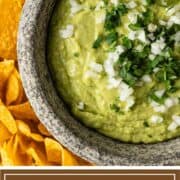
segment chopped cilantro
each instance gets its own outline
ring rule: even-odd
[[[151,5],[155,3],[155,0],[146,0],[147,5]]]
[[[123,112],[122,112],[120,107],[119,106],[115,104],[111,104],[110,107],[110,109],[117,113],[123,114]]]
[[[75,52],[74,55],[75,57],[79,57],[79,53],[77,52]]]
[[[159,38],[164,36],[165,35],[166,27],[161,25],[160,24],[157,28],[156,33],[155,31],[154,36],[157,38],[155,39],[159,39]]]
[[[128,26],[131,30],[136,31],[140,29],[141,29],[141,25],[137,23],[135,24],[129,24],[129,26]]]
[[[128,37],[123,37],[122,40],[122,45],[126,47],[127,49],[131,49],[133,46],[132,42],[129,38],[128,40]]]
[[[137,18],[137,22],[134,24],[129,24],[129,28],[134,31],[136,31],[140,29],[140,28],[144,28],[143,19],[142,17],[138,16]]]
[[[150,52],[150,46],[148,45],[144,47],[142,52],[136,52],[136,54],[138,57],[139,58],[143,59],[149,56]]]
[[[175,34],[180,30],[180,25],[174,24],[168,28],[164,25],[159,25],[156,31],[152,33],[154,38],[149,38],[150,42],[152,43],[162,38],[164,39],[166,46],[159,55],[154,56],[153,60],[150,60],[151,50],[151,44],[142,43],[137,39],[132,41],[124,35],[120,36],[117,31],[118,26],[121,24],[121,17],[127,13],[128,13],[128,9],[125,4],[120,3],[116,7],[111,4],[109,5],[109,0],[103,0],[106,4],[106,17],[104,27],[104,32],[94,41],[93,48],[95,49],[99,48],[104,41],[109,45],[109,50],[114,50],[117,45],[119,44],[125,47],[125,51],[120,56],[118,61],[114,65],[115,70],[117,71],[117,75],[121,77],[129,86],[133,86],[146,74],[152,75],[157,83],[163,84],[168,92],[176,91],[180,87],[176,87],[175,84],[176,80],[180,77],[180,62],[178,59],[179,54],[174,52],[176,42],[175,38]],[[153,0],[146,0],[147,4],[146,11],[137,17],[137,23],[133,24],[129,24],[129,28],[134,31],[138,31],[140,29],[144,30],[147,36],[150,35],[148,30],[148,26],[150,23],[157,24],[156,14],[151,7],[157,1]],[[150,94],[152,98],[157,101],[162,101],[153,94]],[[142,46],[142,50],[137,50],[137,46]],[[155,68],[159,69],[155,73]],[[117,111],[117,107],[113,106]]]
[[[149,123],[146,121],[144,121],[143,125],[145,126],[143,127],[147,127],[145,128],[149,127]]]
[[[155,16],[152,10],[150,9],[147,10],[147,11],[143,13],[143,23],[144,25],[148,25],[154,21]]]
[[[120,17],[118,11],[114,9],[113,11],[107,12],[105,22],[105,29],[107,30],[111,30],[117,27],[120,23]]]
[[[180,88],[180,87],[173,86],[169,85],[171,86],[166,86],[167,92],[172,93],[173,93],[177,92]],[[167,84],[166,83],[166,85],[167,85]]]
[[[113,32],[108,33],[106,37],[105,38],[106,42],[110,45],[114,43],[115,42],[117,42],[118,38],[118,33],[115,31],[111,31]]]
[[[104,4],[107,5],[108,5],[109,0],[103,0]]]
[[[126,4],[120,4],[117,6],[117,10],[120,16],[124,15],[124,14],[128,13],[128,8],[124,5]]]
[[[158,103],[159,104],[164,104],[166,97],[167,97],[166,94],[161,97],[157,97],[154,91],[150,92],[149,96],[151,100],[152,100]]]
[[[134,86],[139,79],[146,73],[147,73],[148,68],[148,64],[149,60],[148,59],[150,48],[149,46],[145,46],[142,52],[135,51],[133,48],[136,44],[135,42],[131,41],[131,46],[130,44],[128,45],[130,49],[127,48],[126,52],[123,53],[119,58],[119,60],[117,66],[119,70],[119,75],[128,85],[133,86]],[[125,38],[125,39],[123,38],[125,41],[129,41]]]
[[[131,29],[134,31],[136,31],[140,29],[141,28],[147,28],[147,26],[151,23],[153,23],[155,16],[152,10],[148,8],[146,12],[142,13],[142,16],[138,16],[137,21],[138,22],[134,24],[130,24],[129,27]]]
[[[149,66],[152,70],[160,64],[158,63],[161,63],[164,59],[162,56],[158,55],[158,57],[157,55],[153,61],[148,61],[150,62],[149,65]]]
[[[128,11],[127,7],[123,4],[119,4],[117,7],[113,7],[110,11],[108,10],[106,14],[105,24],[105,28],[106,30],[110,30],[114,29],[119,26],[119,25],[121,21],[121,16],[127,13]]]
[[[96,49],[100,47],[102,42],[104,38],[102,35],[99,35],[98,37],[93,44],[93,48]]]
[[[131,68],[130,70],[131,66],[131,62],[130,61],[128,62],[121,68],[119,74],[120,72],[120,75],[124,82],[125,82],[130,86],[134,86],[136,82],[136,80],[135,75],[134,77],[132,73],[131,75]]]

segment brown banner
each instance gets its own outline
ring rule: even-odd
[[[0,180],[41,180],[39,179],[48,180],[78,180],[97,180],[101,179],[106,180],[180,180],[180,170],[129,170],[2,170],[1,173]]]

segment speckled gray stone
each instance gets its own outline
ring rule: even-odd
[[[18,51],[19,67],[26,93],[35,111],[42,122],[60,143],[61,143],[66,147],[79,156],[98,165],[125,165],[123,166],[148,165],[180,165],[180,138],[162,143],[151,145],[139,145],[127,144],[116,141],[102,135],[84,126],[70,115],[55,91],[46,63],[46,46],[47,27],[49,19],[55,3],[55,0],[27,0],[23,10],[23,12],[19,29],[18,42]]]

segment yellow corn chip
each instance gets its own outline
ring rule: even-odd
[[[0,150],[1,157],[2,163],[2,165],[10,166],[14,165],[14,164],[11,154],[13,153],[9,152],[7,145],[7,142],[5,142],[2,146]]]
[[[2,164],[7,166],[8,165],[12,166],[13,165],[26,165],[28,161],[27,160],[27,156],[24,156],[26,155],[20,153],[18,146],[18,141],[16,140],[16,136],[13,136],[9,141],[5,142],[1,148],[1,150]]]
[[[14,67],[14,61],[12,60],[8,60],[10,61],[4,61],[0,62],[0,99],[3,99],[4,98],[5,90],[4,91],[6,81],[7,81],[10,75],[13,71]]]
[[[19,96],[20,89],[19,85],[19,81],[15,73],[14,74],[14,70],[13,72],[9,78],[7,83],[6,94],[6,105],[9,105],[16,101]]]
[[[39,134],[35,133],[31,133],[30,137],[35,141],[40,142],[44,142],[44,138]]]
[[[10,139],[10,138],[12,135],[5,126],[1,123],[0,124],[0,143],[1,143],[9,139]]]
[[[28,137],[29,137],[31,133],[31,129],[30,128],[25,122],[18,120],[16,120],[17,125],[18,129],[20,132],[21,133]]]
[[[23,6],[24,0],[0,0],[0,42],[0,57],[10,59],[16,59],[16,44],[17,36],[18,24],[21,12],[21,10]]]
[[[12,153],[13,151],[14,155],[14,162],[19,165],[30,165],[32,164],[32,160],[26,153],[25,155],[25,151],[22,151],[20,147],[20,141],[19,143],[20,139],[20,135],[15,135],[13,144],[15,145],[11,145],[9,146],[10,148],[13,147]],[[23,143],[25,143],[24,141]]]
[[[17,132],[17,128],[16,123],[12,115],[11,114],[1,101],[0,99],[0,122],[8,129],[10,133],[15,134]]]
[[[16,69],[14,69],[8,80],[6,88],[6,105],[15,104],[20,104],[25,99],[25,95],[22,85],[21,80],[19,74]]]
[[[27,154],[31,157],[33,161],[31,162],[35,162],[31,165],[35,165],[42,166],[50,164],[48,163],[46,158],[44,149],[40,146],[40,144],[37,145],[36,143],[32,142],[26,152],[27,152]]]
[[[19,84],[19,95],[17,99],[14,104],[21,104],[26,101],[27,101],[27,99],[23,88],[22,83],[19,72],[18,73],[17,69],[15,69],[14,72],[18,80]]]
[[[29,145],[31,142],[31,140],[27,137],[19,133],[17,135],[16,133],[16,138],[18,142],[20,150],[20,151],[25,153],[29,147]]]
[[[39,122],[39,121],[32,109],[32,108],[29,102],[25,102],[25,103],[18,105],[8,106],[8,108],[9,110],[16,119],[27,120],[34,120],[35,122]]]
[[[43,142],[44,140],[42,136],[40,134],[32,133],[30,128],[29,125],[24,122],[20,120],[16,120],[17,126],[18,126],[18,130],[24,135],[28,137],[33,139],[34,140],[38,142]]]
[[[62,154],[62,164],[60,165],[65,166],[75,166],[79,165],[78,161],[77,160],[73,154],[67,150],[65,149],[63,149]]]
[[[40,124],[39,122],[38,127],[38,129],[41,134],[47,136],[51,136],[51,135],[48,131],[41,122]]]
[[[19,95],[17,99],[14,103],[15,105],[22,104],[26,101],[27,101],[27,99],[23,88],[21,80],[17,81],[19,82]]]
[[[47,156],[47,160],[50,162],[52,162],[60,165],[62,160],[62,156],[63,148],[58,142],[50,138],[45,138],[45,147]]]

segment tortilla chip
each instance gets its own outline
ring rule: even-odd
[[[20,120],[16,120],[16,121],[18,128],[19,132],[26,136],[30,138],[32,138],[32,140],[39,142],[43,142],[44,140],[44,139],[40,134],[34,133],[31,132],[31,129],[28,124]]]
[[[26,152],[27,152],[28,155],[32,158],[32,162],[35,162],[31,164],[33,165],[42,166],[51,164],[49,163],[48,162],[46,158],[44,149],[40,146],[40,144],[37,145],[36,143],[32,142]]]
[[[57,163],[55,164],[60,165],[62,160],[62,156],[63,148],[58,142],[50,138],[45,138],[45,147],[47,156],[47,160],[50,162]]]
[[[25,103],[18,105],[8,106],[8,108],[9,110],[16,119],[27,120],[34,120],[35,122],[39,122],[38,118],[37,117],[33,111],[33,110],[29,102],[25,102]]]
[[[79,164],[76,158],[72,153],[65,149],[63,149],[62,154],[62,161],[61,165],[64,166],[78,166]]]
[[[5,126],[1,123],[0,124],[0,143],[1,143],[11,138],[12,135]]]
[[[13,137],[7,142],[6,148],[7,158],[8,156],[10,160],[11,158],[11,161],[12,164],[9,165],[19,166],[22,165],[30,165],[32,164],[32,160],[28,155],[23,152],[20,151],[19,144],[19,138],[18,140],[17,135]],[[6,165],[8,164],[4,164],[2,165]]]
[[[22,134],[18,133],[17,135],[16,133],[16,138],[19,144],[19,147],[20,151],[25,153],[29,147],[29,145],[31,142],[31,140],[27,137]]]
[[[32,160],[25,152],[26,151],[22,151],[20,147],[20,141],[19,143],[20,139],[19,136],[21,135],[15,135],[13,144],[15,145],[11,145],[8,147],[12,148],[13,146],[13,151],[12,151],[14,155],[14,161],[16,164],[17,165],[31,165],[32,163],[31,159]]]
[[[16,45],[17,37],[18,23],[20,18],[21,10],[23,6],[24,0],[0,0],[0,42],[0,57],[3,58],[12,59],[16,59]]]
[[[21,80],[19,79],[18,83],[19,81],[19,95],[15,102],[12,104],[16,105],[21,104],[27,101],[27,99],[23,88]]]
[[[30,128],[27,124],[20,120],[16,120],[17,125],[19,132],[28,137],[29,137],[31,133],[31,129]]]
[[[41,134],[45,136],[51,136],[51,135],[42,123],[39,123],[38,125],[38,129]]]
[[[32,149],[35,147],[31,145],[33,144],[31,143],[35,143],[32,140],[25,136],[21,134],[17,134],[16,137],[18,144],[19,148],[19,152],[22,156],[23,154],[24,163],[20,165],[35,165],[34,163],[34,159],[33,157],[37,155],[33,155],[33,156],[31,155],[35,152],[31,152],[35,150],[31,150],[32,147]],[[39,148],[38,146],[36,147],[38,150],[38,147],[41,151],[42,148],[40,144]]]
[[[20,75],[18,71],[17,70],[16,68],[14,71],[14,72],[18,80],[19,86],[19,95],[17,99],[14,104],[21,104],[25,102],[26,100],[27,102],[27,100],[24,89],[22,83]]]
[[[8,60],[10,61],[4,61],[0,62],[0,99],[4,99],[5,89],[5,84],[12,72],[13,72],[14,68],[14,61],[12,60]]]
[[[4,143],[2,147],[1,148],[2,164],[7,166],[8,165],[12,166],[13,165],[19,165],[24,164],[23,158],[22,154],[19,153],[18,144],[17,140],[16,142],[16,137],[14,136],[12,136],[10,140]]]
[[[7,83],[6,94],[6,105],[9,105],[16,101],[19,96],[20,91],[19,82],[19,81],[15,73],[13,72],[9,78]]]
[[[11,114],[1,101],[0,99],[0,122],[8,129],[10,133],[15,134],[17,132],[17,128],[16,123],[12,115]]]
[[[14,69],[8,80],[6,88],[6,105],[17,104],[18,104],[22,103],[25,98],[25,94],[22,86],[21,80],[19,74],[16,69]]]
[[[31,133],[31,136],[30,137],[35,141],[40,142],[44,142],[44,138],[39,134],[35,133]]]
[[[2,165],[10,166],[14,165],[14,164],[11,154],[13,153],[9,152],[7,145],[7,142],[5,142],[2,146],[0,150],[1,157]]]

